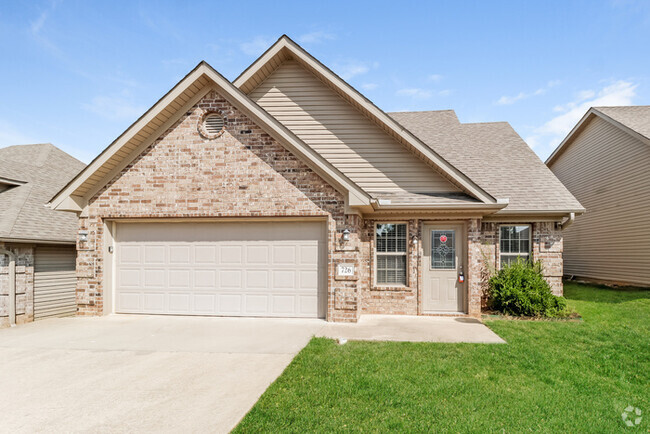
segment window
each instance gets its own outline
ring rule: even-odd
[[[431,230],[431,269],[456,269],[455,237],[455,230]]]
[[[506,225],[500,227],[500,264],[505,265],[514,262],[519,258],[526,260],[530,259],[530,239],[531,229],[530,225],[521,225],[505,226]]]
[[[407,233],[406,224],[398,224],[389,223],[385,224],[376,224],[376,283],[380,285],[406,285],[406,259]]]

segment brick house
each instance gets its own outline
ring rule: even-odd
[[[51,144],[50,143],[11,146],[0,149],[0,327],[26,323],[35,320],[59,316],[74,315],[76,311],[75,294],[76,287],[75,268],[77,219],[73,214],[52,210],[43,205],[86,165]]]
[[[385,113],[287,37],[283,36],[232,83],[203,61],[117,139],[50,201],[50,207],[78,213],[77,305],[79,314],[132,313],[238,316],[319,317],[332,321],[355,321],[364,313],[423,315],[431,314],[478,315],[488,270],[521,256],[542,260],[546,276],[557,295],[562,293],[562,228],[582,207],[507,123],[461,124],[453,111],[402,113]]]

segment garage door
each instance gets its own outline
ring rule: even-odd
[[[76,286],[76,276],[75,271],[76,253],[75,246],[39,246],[35,248],[34,277],[34,319],[37,320],[52,317],[75,315],[77,308],[75,296]]]
[[[121,223],[117,225],[116,237],[115,311],[121,313],[285,317],[325,317],[325,276],[326,252],[324,223],[314,222],[231,222],[222,223]]]

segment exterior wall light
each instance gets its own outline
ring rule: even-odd
[[[342,235],[343,233],[342,237],[343,241],[349,241],[350,239],[350,235],[351,231],[347,228],[343,230]]]
[[[79,241],[82,242],[86,242],[88,239],[88,231],[84,230],[80,231],[79,232]]]

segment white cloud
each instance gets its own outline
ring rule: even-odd
[[[315,44],[323,42],[327,40],[332,40],[336,38],[335,34],[328,33],[321,31],[317,31],[308,33],[301,35],[297,38],[298,42],[304,44]]]
[[[378,88],[378,84],[374,83],[365,83],[361,85],[361,88],[369,91]]]
[[[397,91],[396,94],[398,96],[408,96],[417,99],[427,99],[432,96],[432,92],[429,90],[418,88],[405,88]]]
[[[83,108],[88,111],[99,115],[107,119],[114,120],[135,120],[145,112],[146,108],[142,106],[135,104],[132,99],[126,96],[95,96],[90,103],[81,104]]]
[[[437,93],[441,96],[447,96],[452,94],[453,92],[453,90],[451,89],[445,89],[440,91]]]
[[[259,56],[265,51],[272,45],[274,41],[269,38],[259,36],[250,41],[241,43],[239,48],[246,54],[252,56]]]
[[[364,62],[354,61],[348,61],[341,63],[336,63],[333,69],[339,76],[345,80],[349,80],[357,76],[365,74],[369,72],[371,68],[378,68],[378,63],[369,64]]]
[[[438,74],[432,74],[428,76],[428,80],[432,81],[433,82],[439,82],[444,78],[442,75]]]
[[[632,104],[636,96],[636,89],[638,85],[628,81],[618,80],[598,90],[587,90],[579,92],[574,100],[562,105],[557,106],[552,110],[563,113],[546,122],[534,130],[534,134],[527,138],[528,143],[533,147],[546,142],[545,152],[550,153],[570,131],[591,107],[604,106],[623,106]]]
[[[548,82],[545,86],[538,89],[532,92],[527,93],[525,92],[521,92],[514,96],[503,96],[494,103],[500,105],[509,105],[513,104],[518,101],[532,97],[541,95],[545,93],[550,89],[560,84],[560,80],[554,80]]]

